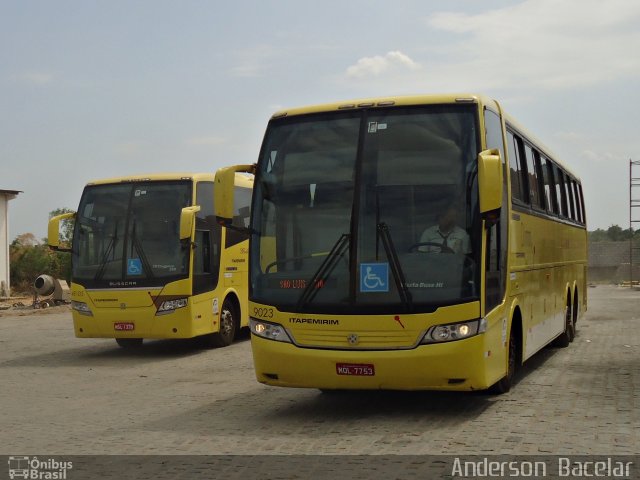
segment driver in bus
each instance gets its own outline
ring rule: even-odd
[[[444,253],[467,254],[471,253],[469,236],[466,231],[457,225],[458,210],[454,204],[450,204],[437,216],[438,224],[425,229],[420,238],[420,243],[424,243],[429,244],[418,247],[418,250],[422,252]]]

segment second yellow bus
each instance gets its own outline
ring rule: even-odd
[[[48,240],[52,248],[70,251],[72,256],[71,296],[75,333],[77,337],[114,338],[121,347],[141,346],[144,338],[169,339],[200,337],[207,346],[228,346],[241,328],[248,326],[247,287],[248,240],[246,234],[218,225],[214,213],[214,174],[180,174],[147,175],[113,178],[91,182],[84,189],[77,213],[58,216],[50,219]],[[233,227],[247,227],[253,178],[238,174],[233,181],[235,203],[228,206],[233,212]],[[71,219],[75,221],[71,248],[60,244],[60,222]]]

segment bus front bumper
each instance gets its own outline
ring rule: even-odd
[[[485,352],[483,334],[463,340],[438,344],[421,345],[410,350],[386,350],[368,351],[301,348],[289,343],[273,341],[252,335],[251,339],[256,377],[259,382],[274,386],[331,389],[436,390],[456,390],[465,391],[486,389],[492,384],[487,381],[486,359],[490,352]]]
[[[171,339],[191,338],[200,333],[194,331],[190,317],[191,313],[189,308],[180,309],[165,315],[155,315],[155,308],[140,308],[131,309],[125,313],[116,309],[94,309],[91,316],[81,314],[75,311],[72,312],[75,334],[79,338],[132,338]]]

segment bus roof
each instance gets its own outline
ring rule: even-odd
[[[461,93],[463,94],[435,94],[403,96],[375,97],[350,100],[330,103],[307,106],[282,110],[275,113],[271,118],[278,118],[286,116],[302,115],[306,114],[365,108],[397,106],[409,106],[427,104],[475,103],[494,103],[490,98],[478,94]]]
[[[537,147],[540,151],[553,160],[572,176],[576,178],[580,178],[570,169],[543,143],[533,135],[510,115],[503,111],[498,102],[486,95],[474,93],[454,93],[450,94],[430,94],[403,96],[375,97],[350,100],[285,109],[278,111],[272,115],[271,119],[318,113],[369,108],[382,108],[394,106],[409,106],[429,104],[476,104],[480,106],[487,106],[501,111],[506,122]]]
[[[167,181],[178,180],[201,181],[209,181],[213,182],[215,178],[215,173],[172,172],[174,173],[164,173],[144,174],[113,177],[90,181],[86,186],[145,181]],[[241,187],[252,188],[253,184],[253,177],[244,174],[236,173],[235,185]]]

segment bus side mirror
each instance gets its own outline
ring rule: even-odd
[[[234,197],[235,173],[248,173],[255,174],[256,165],[237,165],[233,166],[220,168],[215,175],[214,200],[214,207],[217,222],[224,226],[231,226],[234,213]]]
[[[60,222],[66,220],[71,219],[75,217],[76,213],[72,212],[52,217],[49,221],[48,226],[48,235],[47,242],[49,247],[53,250],[64,252],[70,252],[72,251],[70,247],[62,246],[60,244]]]
[[[503,168],[499,150],[497,149],[483,150],[478,157],[478,177],[480,213],[485,213],[500,209],[503,201],[502,195],[503,191]]]
[[[190,239],[194,228],[195,217],[196,213],[200,211],[201,207],[199,206],[192,206],[188,207],[184,207],[181,211],[180,218],[180,240]]]

